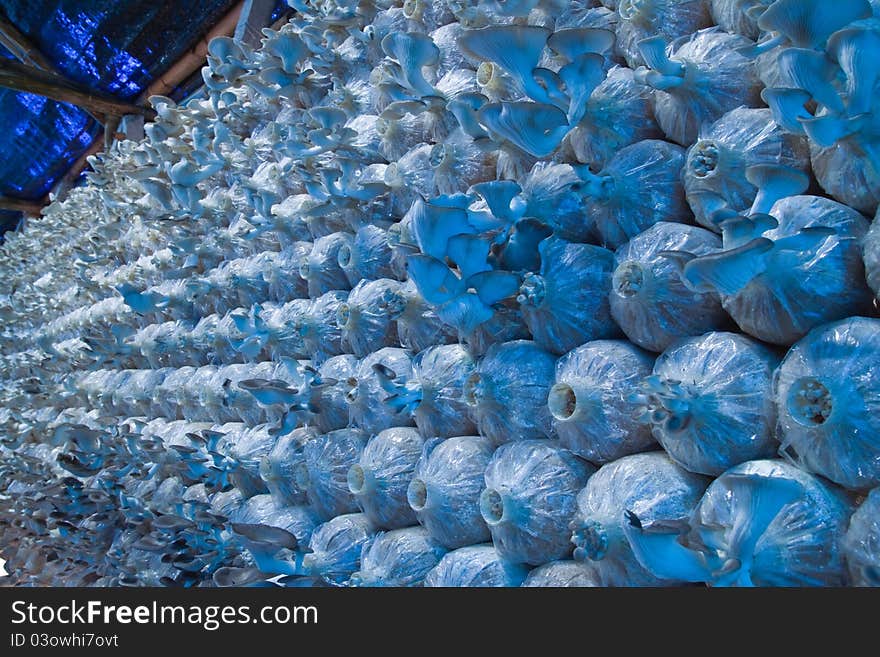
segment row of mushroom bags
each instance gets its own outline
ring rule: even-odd
[[[91,160],[87,180],[6,239],[0,250],[2,345],[0,404],[0,553],[18,585],[321,586],[803,586],[880,585],[880,153],[880,2],[861,0],[288,0],[297,13],[253,48],[227,37],[212,40],[203,73],[205,92],[184,103],[153,96],[156,118],[141,141],[122,140]]]

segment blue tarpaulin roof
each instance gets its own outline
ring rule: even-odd
[[[236,4],[235,0],[0,0],[0,10],[54,65],[67,78],[93,90],[127,100],[134,99],[186,52],[228,11]],[[0,88],[0,195],[33,201],[42,198],[86,150],[100,132],[100,125],[82,109],[37,96]],[[13,213],[1,213],[0,232],[5,215],[13,228],[18,216]],[[10,53],[0,47],[0,57],[12,58]]]

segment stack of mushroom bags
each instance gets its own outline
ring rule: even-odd
[[[157,117],[141,142],[123,141],[91,160],[87,181],[6,238],[2,248],[0,550],[14,583],[29,585],[312,586],[825,586],[880,585],[880,222],[874,220],[880,200],[880,3],[863,0],[590,0],[289,2],[296,16],[253,49],[226,37],[210,42],[202,94],[182,104],[153,96]]]

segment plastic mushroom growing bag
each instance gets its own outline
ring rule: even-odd
[[[726,472],[711,483],[688,523],[645,523],[633,512],[625,512],[624,529],[629,542],[640,563],[657,577],[692,582],[703,582],[713,586],[841,586],[846,579],[842,540],[852,509],[851,503],[842,492],[823,480],[782,461],[758,460],[744,463]]]
[[[682,279],[681,270],[676,261],[677,254],[707,255],[721,251],[721,239],[710,231],[689,225],[662,222],[654,225],[619,248],[616,253],[610,296],[610,305],[613,318],[632,343],[650,351],[661,352],[678,339],[702,334],[708,331],[726,328],[731,322],[721,303],[719,295],[713,291],[702,293],[690,289]]]
[[[352,575],[350,582],[356,586],[381,587],[404,587],[421,586],[428,573],[435,567],[446,552],[445,549],[432,542],[426,530],[421,527],[411,527],[380,533],[363,546],[360,569]]]
[[[784,187],[790,172],[765,177],[766,194],[757,199],[755,205],[760,211],[747,218],[735,216],[723,221],[724,248],[722,252],[691,259],[684,265],[682,279],[695,291],[717,291],[721,296],[723,306],[744,332],[767,342],[787,346],[804,336],[810,329],[823,323],[866,312],[874,298],[865,281],[864,265],[860,246],[868,227],[867,221],[855,210],[826,198],[811,196],[788,196],[766,207],[768,198],[771,202],[775,191]],[[761,213],[760,208],[766,208],[770,215]]]
[[[364,546],[376,533],[374,525],[363,513],[338,515],[314,529],[309,544],[309,552],[303,558],[302,563],[304,571],[313,575],[319,575],[330,583],[342,585],[359,569],[362,550]]]
[[[676,464],[664,452],[650,452],[623,457],[603,466],[593,474],[577,498],[578,511],[571,523],[571,539],[575,546],[574,560],[592,564],[605,586],[653,586],[674,583],[657,579],[638,562],[627,540],[623,526],[626,521],[623,512],[628,510],[636,514],[642,523],[664,524],[686,521],[699,501],[709,482],[708,478],[688,472]]]
[[[774,394],[779,416],[779,437],[782,443],[781,452],[806,470],[822,475],[846,488],[863,489],[877,486],[880,481],[880,433],[877,426],[880,395],[880,319],[855,317],[816,328],[794,346],[786,356],[775,378]]]
[[[359,461],[350,467],[347,477],[348,486],[364,513],[380,528],[405,527],[415,523],[416,517],[407,500],[407,489],[422,451],[424,441],[416,429],[408,427],[394,427],[380,432],[369,440],[361,453]]]
[[[420,524],[426,528],[434,541],[450,549],[483,542],[490,538],[489,530],[480,513],[480,495],[485,486],[484,473],[495,448],[489,440],[480,436],[460,436],[444,440],[433,439],[426,442],[407,489],[407,500]]]
[[[880,489],[873,489],[853,514],[843,540],[843,547],[850,577],[850,581],[853,585],[875,587],[880,585]]]
[[[528,573],[528,569],[520,564],[512,564],[504,561],[492,545],[474,545],[457,549],[445,554],[435,567],[425,577],[424,586],[430,587],[519,587]]]
[[[495,547],[501,557],[512,562],[538,565],[554,559],[566,558],[571,552],[568,525],[576,510],[576,496],[595,468],[549,440],[521,440],[503,445],[494,454],[485,471],[486,488],[480,495],[480,512],[490,530]]]
[[[645,379],[641,393],[633,398],[640,407],[639,418],[652,426],[653,435],[674,461],[693,472],[715,476],[738,463],[774,455],[778,446],[774,436],[775,412],[771,388],[774,371],[779,362],[778,356],[764,345],[739,334],[724,332],[714,332],[675,343],[656,359],[652,375]]]
[[[520,340],[492,346],[478,364],[476,370],[466,382],[464,389],[465,400],[470,405],[480,433],[496,443],[553,435],[550,413],[546,405],[547,394],[553,382],[556,358],[531,341]]]
[[[643,379],[652,373],[653,357],[626,341],[599,340],[587,343],[562,356],[557,363],[555,381],[548,394],[547,405],[553,418],[553,426],[562,445],[577,455],[593,463],[605,463],[629,454],[642,451],[655,444],[650,428],[633,417],[635,408],[631,397],[639,391]]]

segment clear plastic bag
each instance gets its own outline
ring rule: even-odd
[[[611,316],[607,292],[610,288],[613,263],[613,253],[595,245],[570,243],[551,236],[541,242],[539,248],[541,260],[540,273],[530,273],[525,275],[517,297],[526,323],[537,345],[555,354],[562,354],[589,340],[617,337],[619,329]]]
[[[427,573],[435,567],[446,551],[432,542],[426,530],[421,527],[409,527],[379,534],[364,546],[361,558],[360,570],[353,574],[350,581],[354,586],[385,587],[408,587],[421,586]]]
[[[488,464],[485,474],[486,489],[480,495],[480,511],[490,530],[495,547],[502,558],[511,562],[538,565],[551,560],[566,558],[572,551],[568,526],[576,511],[576,496],[595,468],[549,440],[519,440],[499,447]]]
[[[659,51],[663,41],[651,39],[653,53],[647,50],[645,40],[638,44],[651,69],[643,78],[655,88],[654,113],[657,121],[668,139],[686,147],[694,143],[703,124],[716,121],[725,113],[740,106],[759,107],[763,104],[760,95],[762,87],[752,60],[740,53],[739,49],[751,47],[754,43],[742,36],[729,34],[716,28],[708,28],[679,39],[666,48],[666,55]]]
[[[595,172],[601,169],[622,148],[646,139],[659,139],[664,136],[654,117],[653,104],[653,90],[648,86],[637,81],[632,70],[625,67],[614,67],[608,73],[606,78],[593,92],[588,100],[585,115],[581,122],[570,131],[566,138],[579,162],[589,165]],[[627,116],[627,121],[619,121],[620,116]]]
[[[748,213],[759,191],[746,177],[748,167],[765,165],[786,167],[808,173],[810,169],[809,148],[805,138],[786,131],[774,121],[771,109],[739,107],[728,112],[712,124],[701,128],[698,141],[688,149],[686,164],[681,174],[688,201],[698,222],[703,226],[717,232],[721,229],[713,220],[712,214],[720,198],[730,209],[740,214]]]
[[[822,475],[847,488],[863,489],[877,486],[880,481],[880,345],[880,319],[855,317],[816,328],[792,347],[779,369],[774,381],[774,394],[779,416],[779,437],[782,443],[781,452],[806,470]]]
[[[338,305],[336,321],[342,332],[342,340],[346,342],[355,356],[361,358],[385,346],[398,346],[398,332],[396,319],[405,308],[407,302],[401,282],[390,279],[377,279],[375,280],[362,280],[351,290],[346,301]]]
[[[407,300],[406,307],[397,319],[398,336],[400,345],[416,353],[435,345],[454,343],[458,341],[458,333],[454,328],[440,320],[436,313],[419,293],[413,281],[409,280],[404,283],[404,293]]]
[[[431,347],[417,354],[413,360],[413,377],[397,396],[400,403],[407,402],[407,393],[411,393],[414,406],[412,412],[415,423],[422,435],[429,438],[438,437],[444,438],[456,435],[467,435],[475,433],[476,428],[468,412],[469,408],[463,398],[464,384],[476,368],[476,363],[467,350],[458,344]]]
[[[685,161],[685,150],[679,146],[658,140],[644,140],[619,150],[597,175],[585,171],[581,174],[586,178],[582,185],[586,196],[585,205],[589,222],[594,224],[603,245],[610,249],[615,249],[659,221],[685,223],[691,220],[691,211],[685,197],[681,176]]]
[[[310,306],[308,312],[302,318],[299,330],[306,352],[316,364],[320,364],[328,357],[345,353],[348,346],[336,321],[340,306],[347,301],[348,292],[338,290],[325,293],[315,299]]]
[[[405,268],[393,257],[388,231],[378,226],[370,224],[358,229],[350,245],[342,244],[337,252],[338,262],[344,271],[352,288],[362,279],[371,280],[382,278],[401,279],[405,277]]]
[[[352,423],[371,435],[389,427],[400,426],[412,426],[414,422],[410,414],[400,411],[382,402],[391,394],[383,387],[383,381],[389,376],[379,374],[374,366],[385,368],[394,374],[394,378],[400,382],[409,381],[412,376],[412,365],[410,353],[402,349],[386,347],[370,354],[359,362],[353,380],[349,381],[351,386],[346,395],[350,405],[350,416]]]
[[[555,382],[549,393],[547,403],[553,418],[553,425],[562,445],[577,455],[594,463],[605,463],[629,454],[640,452],[656,444],[649,427],[638,422],[633,416],[634,406],[630,396],[638,392],[643,379],[651,374],[654,360],[652,356],[626,341],[609,341],[601,340],[586,343],[560,358],[556,366]]]
[[[852,209],[829,199],[812,196],[793,196],[775,202],[769,214],[778,221],[778,227],[763,234],[764,242],[752,242],[737,250],[726,249],[698,269],[690,281],[705,281],[721,294],[724,307],[744,332],[770,343],[787,346],[794,343],[816,325],[867,312],[874,297],[866,284],[860,246],[868,227],[866,219]],[[685,277],[694,263],[689,263],[685,272]]]
[[[664,452],[648,452],[624,457],[603,466],[592,475],[577,499],[578,511],[571,525],[572,531],[571,540],[575,544],[574,559],[592,564],[604,586],[645,586],[670,585],[670,581],[657,579],[638,562],[623,532],[626,511],[634,512],[643,524],[681,521],[689,517],[709,483],[708,478],[690,473],[674,463]]]
[[[314,299],[330,291],[337,290],[349,290],[350,286],[346,274],[339,264],[339,250],[344,246],[350,249],[352,241],[352,234],[344,232],[335,232],[315,240],[311,251],[300,269],[300,276],[308,282],[309,297]]]
[[[528,573],[528,569],[520,564],[511,564],[504,561],[498,554],[493,545],[476,545],[459,548],[444,555],[439,562],[425,577],[424,586],[429,587],[519,587]]]
[[[682,536],[680,528],[649,527],[648,523],[637,529],[632,520],[627,527],[628,537],[641,563],[659,577],[705,582],[717,586],[840,586],[845,582],[846,572],[842,547],[843,535],[852,510],[851,504],[841,492],[824,481],[785,462],[776,460],[760,460],[744,463],[726,472],[710,485],[690,520],[690,531]]]
[[[865,266],[867,282],[874,292],[876,298],[880,300],[880,210],[872,223],[869,231],[865,237],[863,243],[863,255]]]
[[[843,547],[850,578],[850,583],[856,586],[875,587],[880,586],[880,487],[871,491],[852,516],[843,541]]]
[[[526,587],[568,587],[581,588],[602,586],[601,580],[596,569],[590,565],[571,560],[556,560],[532,569],[521,586]]]
[[[339,585],[343,585],[360,566],[361,553],[364,545],[375,535],[376,530],[372,523],[363,513],[340,515],[316,527],[309,543],[310,553],[303,557],[303,568],[308,574],[319,575],[329,582]]]
[[[696,292],[687,287],[682,280],[680,266],[671,258],[667,257],[668,252],[679,252],[701,256],[720,251],[722,244],[720,237],[707,230],[682,224],[661,222],[654,225],[619,248],[615,255],[615,269],[612,280],[610,299],[611,314],[628,338],[637,345],[650,351],[661,352],[678,339],[702,334],[708,331],[726,328],[733,323],[722,307],[719,295],[714,291]]]
[[[688,35],[713,24],[709,11],[709,3],[705,0],[653,0],[649,3],[638,0],[620,0],[618,8],[619,21],[616,30],[615,52],[624,59],[633,70],[645,62],[637,45],[640,40],[658,35],[669,41]]]
[[[313,416],[315,427],[321,432],[326,433],[333,430],[342,429],[349,425],[349,402],[346,396],[349,389],[348,379],[355,375],[358,362],[354,356],[346,354],[329,358],[318,368],[318,378],[309,384],[318,388],[312,397],[315,412]]]
[[[677,342],[657,358],[652,376],[645,381],[641,400],[640,419],[651,424],[653,435],[675,461],[686,469],[700,474],[717,475],[729,468],[745,461],[772,456],[778,447],[774,433],[776,414],[771,392],[772,377],[780,358],[762,344],[739,334],[724,332],[713,332]]]
[[[481,436],[460,436],[441,441],[436,439],[426,442],[407,490],[407,501],[416,514],[418,520],[428,531],[434,541],[450,549],[483,542],[490,538],[490,533],[480,513],[479,502],[480,494],[485,485],[484,472],[494,450],[492,443]]]
[[[300,486],[295,476],[296,471],[304,465],[304,448],[307,443],[316,439],[318,435],[314,429],[309,427],[296,428],[290,433],[279,436],[265,457],[261,460],[259,468],[260,476],[269,491],[281,505],[294,505],[307,503],[308,499],[305,491]]]
[[[395,427],[381,431],[370,439],[361,453],[359,461],[350,467],[347,476],[348,487],[366,516],[379,527],[385,529],[403,527],[416,523],[416,517],[407,500],[407,489],[422,451],[424,441],[416,429],[408,427]]]
[[[532,438],[553,437],[550,413],[546,404],[547,396],[555,375],[555,357],[531,341],[519,340],[491,346],[478,364],[476,370],[466,382],[464,392],[466,402],[470,405],[480,433],[496,443]]]
[[[309,502],[314,510],[322,519],[327,520],[341,514],[358,512],[358,504],[348,487],[348,473],[351,466],[358,462],[368,437],[361,431],[355,428],[348,428],[329,432],[306,443],[303,450],[303,459],[304,471],[301,467],[294,472],[299,487],[305,489]]]

